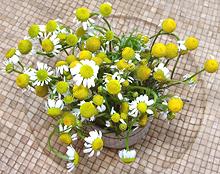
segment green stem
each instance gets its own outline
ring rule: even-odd
[[[170,60],[169,58],[164,65],[165,68],[168,64]]]
[[[111,27],[108,21],[103,17],[102,18],[107,25],[109,29],[110,31],[111,29]]]
[[[51,140],[56,131],[55,132],[56,128],[54,128],[54,129],[49,136],[48,141],[48,145],[49,151],[50,151],[55,155],[60,158],[67,161],[69,160],[68,157],[56,149],[51,145]]]
[[[169,35],[173,36],[178,40],[180,40],[178,36],[177,35],[173,33],[169,33],[163,32],[164,33],[160,33],[159,35]],[[156,34],[152,36],[148,39],[151,39],[157,36],[158,34],[157,34]]]
[[[174,66],[171,74],[171,80],[173,78],[174,74],[176,68],[178,63],[181,56],[181,54],[179,54],[177,58]]]
[[[24,72],[18,71],[20,70],[13,69],[13,71],[17,73],[22,74]]]
[[[150,51],[151,53],[152,48],[156,41],[162,31],[162,29],[153,37],[155,37],[153,41],[151,46]]]
[[[189,80],[199,74],[205,70],[206,69],[201,69],[201,70],[197,72],[188,78],[182,81],[177,81],[177,82],[166,86],[161,89],[165,88],[168,88],[175,85],[180,84]]]

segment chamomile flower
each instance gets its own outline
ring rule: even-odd
[[[35,86],[42,86],[49,83],[51,80],[50,76],[53,74],[53,70],[52,72],[51,67],[48,67],[48,65],[43,63],[37,62],[37,70],[35,70],[35,72],[30,75],[30,78],[34,81],[33,84]]]
[[[47,113],[48,115],[54,117],[61,115],[63,107],[64,107],[63,101],[61,100],[59,100],[49,99],[47,103],[46,101],[45,107],[46,105]]]
[[[156,67],[154,68],[154,72],[155,71],[153,75],[154,78],[159,81],[165,81],[165,80],[170,78],[170,74],[169,69],[165,67],[163,63],[161,63]]]
[[[92,157],[95,153],[96,151],[96,155],[99,156],[100,154],[100,152],[103,148],[104,143],[102,137],[102,133],[101,131],[93,130],[95,131],[90,131],[89,134],[90,136],[85,138],[85,144],[84,142],[85,149],[82,151],[85,153],[90,153],[89,156],[90,157]]]
[[[68,172],[70,172],[78,165],[79,161],[79,156],[78,154],[72,146],[72,145],[68,146],[67,145],[67,150],[66,155],[68,156],[69,162],[68,161],[67,166]]]
[[[93,103],[97,106],[97,110],[100,112],[104,112],[106,110],[106,106],[104,105],[105,101],[103,96],[96,94],[98,95],[93,96]]]
[[[95,117],[93,117],[97,114],[97,110],[95,106],[92,101],[90,102],[81,101],[79,105],[80,107],[79,112],[80,110],[80,115],[82,116],[81,120],[84,121],[85,119],[89,119],[90,121],[94,121],[95,119]]]
[[[4,61],[3,64],[2,71],[5,73],[11,73],[14,69],[14,64],[8,60]]]
[[[131,163],[135,161],[136,157],[136,151],[134,150],[130,150],[122,149],[124,150],[120,150],[118,153],[119,156],[121,160],[125,163]]]
[[[88,88],[96,86],[95,85],[95,80],[97,77],[97,75],[99,70],[99,66],[97,66],[95,62],[91,60],[81,60],[80,62],[76,64],[76,66],[70,69],[70,71],[73,76],[73,80],[77,86],[80,86],[81,84],[85,87],[89,87]]]
[[[53,53],[51,54],[56,55],[60,53],[60,48],[61,50],[62,46],[60,43],[60,39],[56,37],[58,36],[55,34],[54,34],[49,37],[46,37],[43,41],[42,39],[41,47],[42,45],[42,50],[46,53]]]
[[[147,95],[141,95],[138,97],[133,101],[129,104],[129,115],[131,115],[133,117],[137,117],[139,113],[140,114],[141,113],[142,114],[144,113],[153,114],[153,111],[150,109],[148,109],[148,106],[152,106],[150,105],[154,104],[154,100],[151,99],[150,101],[149,98]]]
[[[105,90],[109,93],[113,95],[117,95],[117,97],[118,97],[120,101],[121,99],[122,101],[123,97],[121,93],[122,83],[126,81],[124,80],[126,79],[122,78],[122,74],[121,74],[118,72],[114,73],[113,75],[109,74],[105,74],[104,79],[105,77]],[[128,78],[128,81],[131,82],[132,82],[133,78]]]
[[[19,62],[21,54],[20,51],[15,48],[11,48],[6,52],[5,56],[8,61],[14,64],[17,64]]]
[[[68,63],[65,61],[58,61],[55,66],[56,66],[56,74],[58,75],[62,75],[65,73],[63,72],[68,72],[69,70]]]

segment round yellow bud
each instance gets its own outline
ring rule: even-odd
[[[90,51],[84,50],[80,52],[79,55],[79,59],[82,60],[86,59],[90,60],[92,57],[92,53]]]
[[[101,45],[100,39],[94,36],[89,38],[88,38],[86,42],[86,49],[92,52],[94,52],[100,49]]]
[[[18,50],[19,50],[21,54],[28,54],[32,49],[32,43],[28,40],[21,40],[20,42],[19,40],[18,46]]]
[[[48,86],[44,85],[45,86],[35,86],[35,94],[40,97],[45,97],[48,93]]]
[[[177,97],[173,97],[169,100],[168,104],[168,108],[171,112],[175,113],[180,111],[183,107],[183,100],[182,102],[181,98]]]
[[[56,88],[57,92],[61,94],[63,94],[67,92],[69,88],[69,86],[68,82],[63,81],[59,81],[58,83],[57,81]]]
[[[74,34],[69,34],[66,38],[66,43],[70,46],[75,46],[77,44],[78,40],[77,36]]]
[[[120,59],[116,64],[117,68],[120,70],[126,69],[130,66],[129,65],[125,59]]]
[[[64,133],[59,136],[59,140],[63,143],[67,144],[68,145],[72,143],[71,135],[68,134],[68,133]]]
[[[26,88],[28,86],[30,77],[28,76],[30,75],[24,74],[19,74],[16,79],[16,83],[18,87],[22,88]]]
[[[77,37],[81,37],[87,32],[82,28],[84,27],[79,27],[78,29],[77,27],[76,34]]]
[[[46,25],[46,31],[49,32],[54,32],[56,30],[57,26],[58,26],[56,21],[54,20],[49,20],[47,24]]]
[[[169,59],[172,59],[178,56],[178,46],[177,45],[172,43],[168,43],[167,45],[166,43],[166,56],[165,57]]]
[[[34,24],[33,24],[29,27],[28,32],[29,36],[32,38],[34,38],[38,36],[40,30],[38,25]]]
[[[69,65],[70,64],[78,59],[73,55],[69,55],[66,57],[66,61]]]
[[[89,94],[89,89],[83,86],[84,85],[76,86],[76,84],[73,88],[73,96],[79,100],[83,100],[87,98],[88,98]]]
[[[11,48],[6,52],[5,57],[8,59],[15,55],[16,51],[16,49],[15,48]]]
[[[151,73],[151,69],[145,65],[139,65],[137,68],[136,73],[137,79],[141,80],[142,81],[147,80],[149,77]]]
[[[106,30],[105,38],[106,36],[106,40],[110,41],[113,40],[114,36],[114,32],[110,30],[108,30],[107,32]]]
[[[219,67],[219,64],[217,60],[213,59],[208,59],[210,60],[206,60],[205,64],[204,62],[204,67],[205,71],[209,73],[213,73],[217,71]]]
[[[88,20],[90,16],[90,10],[88,8],[82,7],[77,9],[76,9],[75,13],[76,17],[78,20],[83,22]]]
[[[153,45],[151,53],[153,56],[159,58],[167,56],[166,55],[166,46],[162,43],[157,43]]]
[[[103,63],[103,59],[99,57],[93,57],[92,59],[97,65],[101,65]]]
[[[112,12],[112,5],[109,3],[104,3],[100,5],[99,10],[101,15],[105,17],[108,17]]]
[[[146,126],[146,125],[148,122],[148,116],[146,114],[142,115],[139,119],[139,125],[142,127]]]
[[[76,126],[76,116],[69,112],[65,112],[63,115],[63,121],[64,125],[69,126]]]
[[[120,120],[120,114],[116,113],[115,113],[111,115],[111,119],[114,123],[118,123]]]
[[[128,114],[126,113],[121,113],[120,115],[121,119],[126,120],[128,118]]]
[[[198,47],[199,43],[198,39],[197,39],[194,37],[188,37],[185,41],[185,45],[188,50],[194,50]]]
[[[103,147],[104,143],[102,139],[100,138],[96,138],[92,143],[92,149],[95,151],[100,151]]]
[[[119,129],[122,131],[125,131],[127,128],[127,124],[122,123],[119,125]]]
[[[42,45],[42,49],[46,52],[48,53],[53,51],[54,50],[54,46],[53,42],[49,39],[44,39],[41,44]]]
[[[87,102],[83,103],[80,107],[80,113],[83,117],[88,118],[89,118],[95,115],[96,113],[97,115],[97,110],[95,106],[91,103],[90,102]]]
[[[110,80],[107,84],[107,90],[110,94],[115,95],[119,93],[120,93],[121,89],[121,86],[118,80]]]
[[[98,106],[102,105],[104,101],[104,97],[98,94],[96,95],[94,95],[93,98],[93,103]]]
[[[166,80],[166,78],[163,71],[159,69],[157,71],[153,73],[153,75],[154,79],[160,82],[162,82]]]
[[[165,19],[162,23],[162,27],[163,31],[168,32],[166,33],[170,33],[173,32],[176,28],[176,23],[173,19],[169,18]]]
[[[122,57],[127,60],[128,60],[132,59],[135,55],[135,50],[134,52],[133,48],[129,47],[125,47],[122,52]]]

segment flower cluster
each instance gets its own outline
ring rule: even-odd
[[[83,152],[90,154],[87,156],[99,155],[105,144],[103,139],[102,130],[107,130],[118,135],[126,133],[125,149],[119,151],[119,156],[122,161],[126,163],[130,163],[134,161],[136,156],[136,151],[129,149],[129,134],[133,131],[144,127],[154,118],[162,117],[168,120],[172,120],[178,112],[182,110],[184,103],[180,97],[175,95],[170,91],[165,93],[169,87],[180,84],[187,84],[191,85],[196,83],[197,75],[204,71],[209,73],[213,73],[217,71],[219,66],[218,62],[212,57],[205,62],[203,67],[197,72],[185,75],[179,79],[174,78],[177,65],[182,56],[196,49],[199,45],[198,39],[193,36],[189,36],[185,40],[181,40],[174,32],[176,28],[176,22],[170,18],[163,20],[160,30],[154,35],[150,37],[140,33],[133,33],[126,35],[119,36],[112,29],[110,24],[107,19],[112,11],[112,6],[108,3],[102,3],[99,8],[99,12],[91,12],[88,8],[84,7],[76,9],[74,22],[76,22],[76,28],[72,29],[66,26],[59,20],[50,20],[44,25],[33,24],[28,29],[28,36],[21,40],[15,48],[10,48],[5,55],[6,58],[4,71],[8,73],[16,72],[18,75],[16,81],[17,86],[23,89],[28,89],[34,91],[37,96],[47,98],[46,107],[46,113],[55,120],[57,125],[48,140],[49,148],[59,157],[63,158],[68,161],[67,167],[68,171],[72,171],[79,162],[79,156],[73,145],[73,141],[80,139],[85,140],[84,144],[85,148]],[[42,62],[37,62],[36,67],[26,67],[22,62],[26,55],[41,56],[48,58],[56,58],[53,68]],[[59,136],[59,141],[67,146],[66,154],[62,154],[51,145],[50,140],[53,135]],[[161,35],[167,35],[174,38],[176,42],[162,43],[157,41]],[[95,19],[103,21],[106,25],[101,26],[96,23]],[[171,60],[175,62],[173,67],[170,64]],[[93,129],[99,127],[98,131]]]

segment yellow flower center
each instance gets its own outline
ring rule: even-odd
[[[103,59],[99,57],[93,57],[92,59],[97,65],[101,65],[103,63]]]
[[[38,80],[41,81],[45,81],[48,77],[48,73],[45,69],[41,69],[37,71],[36,74]]]
[[[16,77],[16,82],[17,86],[19,86],[21,88],[26,88],[28,86],[29,82],[29,75],[25,74],[19,74],[17,78]]]
[[[77,27],[76,33],[77,37],[79,37],[83,36],[86,32],[83,28],[84,27],[79,27],[78,29]]]
[[[74,99],[72,95],[68,95],[64,97],[63,101],[67,104],[71,104],[74,100]]]
[[[86,42],[86,49],[87,49],[92,52],[94,52],[100,49],[101,45],[100,39],[94,36],[89,38],[88,38]]]
[[[73,96],[78,99],[81,100],[82,100],[86,99],[89,95],[89,89],[83,86],[84,85],[76,86],[76,84],[73,88]]]
[[[217,71],[219,67],[219,65],[218,61],[213,59],[210,59],[206,61],[204,65],[205,72],[206,71],[209,73],[213,73]]]
[[[5,57],[8,59],[15,55],[16,49],[15,48],[11,48],[6,52]]]
[[[67,62],[65,61],[57,61],[55,65],[57,67],[64,65],[67,65]]]
[[[48,115],[52,117],[56,117],[62,114],[60,113],[62,112],[60,108],[48,108],[47,113]]]
[[[28,31],[29,36],[32,38],[33,38],[37,37],[40,30],[38,25],[34,24],[32,25],[31,25]]]
[[[73,46],[77,44],[78,40],[77,36],[74,34],[69,34],[66,38],[66,42],[69,46]]]
[[[152,55],[158,58],[160,58],[166,56],[166,46],[162,43],[157,43],[153,45],[151,53],[152,53]]]
[[[88,118],[92,117],[93,116],[97,113],[97,111],[95,107],[92,103],[88,102],[83,103],[80,107],[80,113],[83,117]]]
[[[112,13],[112,8],[111,4],[108,3],[104,3],[100,5],[99,10],[102,16],[107,17]]]
[[[64,133],[59,136],[59,140],[63,143],[67,144],[68,145],[72,143],[72,141],[71,137],[68,133]]]
[[[185,45],[188,50],[194,50],[198,47],[199,43],[198,39],[197,39],[194,37],[188,37],[185,42]]]
[[[76,151],[74,155],[74,162],[73,162],[76,167],[79,163],[79,155]]]
[[[183,106],[183,102],[180,98],[174,97],[173,97],[169,100],[168,105],[168,107],[170,111],[175,113],[180,111],[181,110]]]
[[[148,117],[145,113],[145,115],[142,115],[139,120],[139,125],[143,127],[146,126],[147,122],[148,124]]]
[[[143,102],[141,102],[137,104],[137,107],[138,111],[142,112],[140,113],[145,113],[147,109],[147,104]]]
[[[81,51],[79,54],[79,59],[82,60],[86,59],[90,60],[92,57],[92,53],[90,51],[84,50],[85,51]]]
[[[154,79],[155,79],[160,82],[167,80],[166,79],[166,78],[163,71],[159,69],[158,71],[157,69],[156,73],[155,71],[153,75]]]
[[[98,106],[102,105],[104,101],[104,100],[103,96],[96,94],[98,95],[93,96],[93,100],[94,104],[96,104]]]
[[[126,113],[121,113],[120,115],[121,119],[126,120],[128,118],[128,114]]]
[[[108,30],[105,35],[106,39],[106,40],[110,41],[113,40],[114,36],[114,32],[110,30]]]
[[[90,16],[90,10],[84,7],[76,9],[76,14],[75,12],[76,17],[78,20],[83,22],[88,20]]]
[[[125,131],[127,128],[127,124],[120,123],[122,124],[119,125],[119,129],[122,131]]]
[[[134,162],[136,158],[122,158],[121,160],[125,163],[130,163]]]
[[[115,113],[111,115],[111,120],[116,123],[118,123],[120,120],[120,114],[116,113]]]
[[[129,105],[128,102],[122,102],[121,107],[120,109],[121,113],[128,113],[129,109]]]
[[[64,125],[71,126],[75,126],[76,124],[76,116],[69,112],[65,112],[63,115],[63,121]]]
[[[64,41],[66,39],[67,35],[64,33],[60,33],[57,35],[57,39],[58,38],[62,41]]]
[[[142,81],[147,80],[149,77],[151,73],[151,69],[149,68],[145,65],[141,65],[139,66],[138,67],[136,73],[137,78]]]
[[[57,26],[57,22],[55,20],[51,20],[47,22],[49,23],[46,24],[46,31],[48,32],[52,32],[56,30]]]
[[[166,32],[170,33],[174,31],[176,28],[176,23],[173,19],[169,18],[165,19],[162,23],[162,29]]]
[[[172,59],[173,58],[174,58],[178,56],[178,49],[177,45],[172,43],[168,43],[166,46],[166,58]]]
[[[116,95],[116,94],[120,93],[121,89],[121,86],[118,80],[110,80],[107,84],[107,91],[111,94]]]
[[[19,50],[21,54],[28,54],[32,49],[32,43],[28,40],[21,40],[18,44],[18,50]]]
[[[54,50],[54,46],[53,42],[49,39],[44,39],[42,42],[42,48],[45,52],[49,53],[47,52],[52,52]]]
[[[102,149],[104,144],[103,140],[100,138],[96,138],[92,143],[92,148],[94,151],[98,151]]]
[[[70,55],[66,57],[66,61],[69,65],[70,64],[78,59],[73,55]]]
[[[83,78],[87,79],[93,76],[94,74],[93,68],[91,66],[87,65],[82,65],[82,67],[80,69],[80,73]]]
[[[44,85],[45,86],[35,86],[35,92],[37,96],[44,97],[48,94],[48,86]]]
[[[123,59],[119,60],[116,64],[117,68],[120,70],[126,69],[130,66],[129,65],[125,59]]]
[[[67,92],[69,88],[68,82],[60,81],[58,83],[57,81],[56,88],[57,92],[61,94],[63,94]]]
[[[128,60],[132,59],[135,55],[135,53],[133,49],[129,47],[127,47],[123,49],[122,53],[122,57],[127,60]]]

